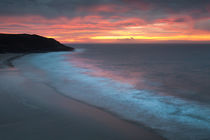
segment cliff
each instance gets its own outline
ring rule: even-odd
[[[25,53],[42,52],[61,51],[73,51],[74,49],[75,48],[65,46],[54,39],[50,38],[43,37],[38,35],[22,34],[0,34],[0,53]]]

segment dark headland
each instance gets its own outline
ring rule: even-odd
[[[52,38],[48,38],[37,35],[25,34],[0,34],[0,53],[26,53],[43,52],[62,51],[72,51],[75,49],[71,47],[68,47],[64,45]]]

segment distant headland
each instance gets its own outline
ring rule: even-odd
[[[0,53],[28,53],[39,52],[43,52],[62,51],[72,51],[75,49],[71,47],[68,47],[64,45],[52,38],[48,38],[33,34],[34,35],[28,34],[0,34]]]

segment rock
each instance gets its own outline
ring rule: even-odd
[[[54,39],[52,38],[48,38],[37,35],[23,34],[0,34],[0,53],[32,53],[39,52],[39,53],[43,52],[62,51],[73,51],[74,49],[75,48],[65,46]]]

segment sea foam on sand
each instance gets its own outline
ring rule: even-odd
[[[118,115],[125,119],[126,119],[138,122],[155,130],[168,139],[197,139],[206,139],[210,138],[210,111],[209,106],[203,105],[196,102],[180,99],[175,97],[158,95],[149,91],[136,89],[131,84],[121,83],[106,77],[100,77],[89,75],[86,73],[92,69],[87,69],[76,67],[69,61],[68,54],[72,53],[48,53],[46,54],[35,54],[26,56],[16,62],[16,64],[19,69],[23,68],[25,76],[29,77],[40,82],[42,82],[54,88],[61,93],[70,97],[104,109]],[[33,67],[37,69],[37,73],[31,73],[30,71]]]
[[[76,140],[89,140],[97,139],[104,140],[133,140],[146,139],[144,140],[153,139],[162,139],[161,137],[143,128],[122,120],[96,108],[89,106],[66,97],[57,93],[53,87],[48,86],[48,82],[43,79],[47,79],[47,75],[46,71],[40,70],[26,63],[28,57],[24,57],[20,60],[17,60],[16,67],[11,70],[6,68],[0,69],[0,135],[0,139],[5,140],[12,140],[16,139],[25,140],[34,140],[41,139],[60,140],[58,139],[67,140],[71,139]]]

